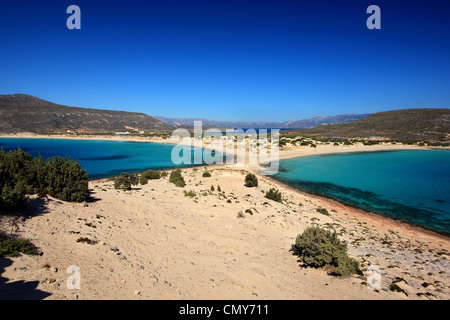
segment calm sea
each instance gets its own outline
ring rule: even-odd
[[[92,140],[50,139],[45,139],[35,138],[31,139],[21,138],[0,138],[0,145],[6,152],[11,149],[15,149],[19,147],[24,151],[34,156],[40,155],[45,159],[55,156],[68,156],[73,159],[78,159],[81,165],[88,173],[89,179],[93,179],[116,176],[123,172],[141,172],[150,169],[156,170],[180,167],[183,165],[175,165],[171,159],[171,152],[174,145],[157,143],[118,141]]]
[[[450,151],[442,150],[408,150],[404,151],[372,152],[319,155],[284,160],[280,161],[280,172],[274,177],[287,184],[306,192],[332,198],[343,203],[424,227],[450,236]]]
[[[407,150],[401,151],[351,153],[302,157],[280,161],[280,169],[275,178],[287,184],[307,192],[336,199],[343,203],[424,227],[450,236],[450,151],[440,150]],[[95,140],[39,139],[0,138],[0,146],[7,151],[18,147],[34,156],[40,155],[45,159],[55,155],[66,156],[79,160],[83,168],[87,170],[90,179],[116,176],[123,172],[140,172],[150,169],[159,170],[183,166],[174,164],[171,159],[172,145],[155,143]]]

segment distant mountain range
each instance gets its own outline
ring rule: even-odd
[[[174,128],[155,118],[142,113],[103,110],[87,108],[71,107],[52,103],[30,95],[22,94],[15,94],[11,95],[0,95],[0,132],[5,133],[14,133],[27,132],[31,133],[54,132],[64,132],[68,130],[85,132],[114,131],[133,131],[132,127],[140,130],[163,131],[172,131]]]
[[[405,109],[374,113],[368,117],[347,123],[323,125],[308,129],[299,130],[295,130],[298,134],[305,135],[318,135],[326,137],[340,137],[353,138],[357,137],[368,138],[372,136],[384,137],[402,141],[427,141],[431,140],[446,141],[450,141],[450,109],[436,109],[429,108],[425,109]]]
[[[309,128],[328,123],[341,123],[353,121],[369,116],[371,114],[347,114],[343,115],[318,117],[307,119],[282,122],[271,122],[267,121],[259,122],[247,122],[241,121],[237,122],[227,121],[217,121],[198,118],[170,118],[159,116],[154,117],[168,124],[174,126],[193,126],[195,121],[202,121],[202,125],[211,127],[240,128],[255,128],[278,129],[300,129]]]

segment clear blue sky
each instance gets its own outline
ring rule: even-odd
[[[115,1],[47,0],[31,1],[1,0],[0,5],[0,94],[26,93],[57,103],[73,106],[132,111],[171,117],[201,117],[213,120],[276,121],[296,120],[310,117],[351,113],[370,113],[394,109],[429,107],[450,108],[450,1],[356,0],[351,1],[293,0],[205,0]],[[366,27],[367,7],[376,3],[381,9],[381,30],[370,30]],[[81,30],[68,30],[66,8],[74,3],[81,8]]]

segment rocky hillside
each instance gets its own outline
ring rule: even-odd
[[[391,111],[375,113],[365,118],[351,122],[338,124],[321,125],[310,129],[302,130],[298,130],[298,134],[309,134],[320,135],[326,137],[337,137],[356,138],[354,137],[368,138],[372,136],[384,137],[397,140],[414,141],[433,140],[446,141],[450,140],[450,109],[404,109]]]
[[[16,94],[12,95],[0,95],[0,133],[15,133],[28,132],[32,133],[55,132],[64,132],[68,130],[76,130],[84,132],[107,132],[133,130],[132,127],[139,130],[162,131],[170,131],[174,128],[151,116],[141,113],[104,110],[87,108],[71,107],[53,103],[25,94]]]

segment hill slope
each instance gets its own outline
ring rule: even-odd
[[[375,113],[365,118],[351,122],[338,124],[322,125],[310,129],[298,130],[299,134],[315,134],[327,137],[343,137],[350,138],[355,137],[368,138],[371,136],[380,136],[398,140],[416,141],[425,140],[450,140],[450,109],[404,109],[391,111]]]
[[[33,133],[84,129],[90,131],[127,131],[126,126],[136,128],[140,130],[165,131],[173,130],[173,127],[155,118],[142,113],[93,109],[89,108],[70,107],[49,102],[29,95],[21,94],[16,94],[12,95],[0,95],[0,132],[5,133],[12,133],[29,132]]]

